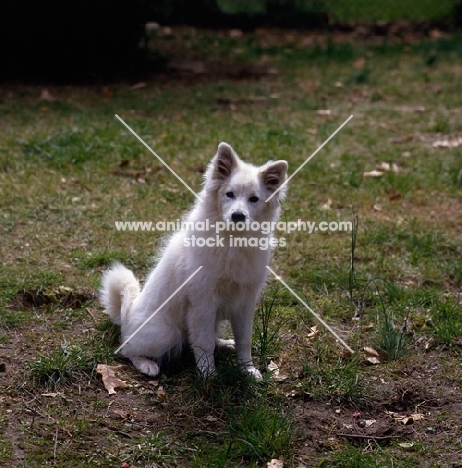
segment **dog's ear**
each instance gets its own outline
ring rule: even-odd
[[[222,180],[230,176],[231,173],[236,166],[238,162],[238,158],[231,146],[223,142],[219,144],[217,153],[213,161],[214,169],[213,177]]]
[[[273,192],[279,188],[283,184],[287,177],[288,163],[283,160],[273,162],[269,162],[264,166],[262,167],[260,175],[264,184],[268,191]],[[285,187],[280,191],[280,193],[284,191]]]

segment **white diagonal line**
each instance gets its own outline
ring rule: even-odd
[[[315,316],[317,320],[323,324],[325,328],[333,334],[336,338],[350,353],[354,353],[353,349],[333,330],[322,318],[307,305],[305,301],[302,300],[298,294],[283,281],[281,277],[274,272],[269,266],[265,266],[275,277],[278,280],[302,303],[307,309],[309,311]]]
[[[137,330],[130,335],[123,343],[120,347],[115,350],[115,353],[118,353],[130,340],[134,336],[153,318],[155,314],[175,296],[193,277],[197,274],[199,270],[203,268],[203,266],[199,266],[194,273],[191,274],[172,294],[152,313],[150,317],[149,317],[139,326]]]
[[[275,194],[281,190],[283,186],[287,184],[290,180],[293,177],[326,145],[353,117],[353,115],[349,115],[351,116],[320,146],[316,149],[308,159],[306,159],[304,163],[300,166],[299,166],[297,170],[293,172],[291,176],[288,178],[286,180],[279,188],[268,197],[265,202],[268,202]]]
[[[148,145],[144,141],[127,123],[116,114],[115,113],[115,117],[135,136],[154,156],[174,175],[199,201],[203,202],[202,198],[174,171],[161,157],[157,155],[155,151]]]

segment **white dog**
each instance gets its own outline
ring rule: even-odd
[[[267,230],[232,230],[237,223],[244,225],[274,222],[279,218],[279,200],[285,196],[286,184],[266,203],[267,198],[280,188],[286,179],[288,165],[286,161],[269,162],[259,168],[243,162],[228,144],[222,142],[206,171],[204,187],[200,194],[203,202],[197,201],[193,209],[186,218],[188,228],[175,233],[170,239],[158,263],[147,278],[144,288],[140,291],[140,284],[131,271],[118,263],[103,274],[100,300],[114,323],[121,325],[122,341],[126,340],[161,306],[160,310],[122,347],[121,353],[130,359],[137,369],[151,377],[159,374],[159,361],[164,356],[180,350],[186,342],[192,347],[198,369],[205,378],[215,371],[214,352],[216,344],[235,349],[240,367],[258,379],[263,378],[252,362],[251,351],[252,328],[255,306],[261,289],[266,279],[267,269],[271,256],[270,241],[276,241]],[[235,341],[216,338],[220,323],[230,320]],[[166,304],[162,305],[199,267],[203,267]],[[215,224],[228,226],[218,236]],[[236,237],[242,238],[239,247],[232,244]],[[203,230],[205,221],[209,219],[209,227]]]

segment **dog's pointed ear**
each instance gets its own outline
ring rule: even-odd
[[[218,145],[218,150],[213,162],[214,167],[214,171],[213,176],[218,179],[224,179],[230,176],[231,173],[238,163],[238,158],[232,147],[226,143],[222,142]]]
[[[260,175],[265,186],[270,192],[273,192],[279,188],[285,181],[287,177],[288,163],[283,160],[273,162],[269,162],[264,166],[262,167]]]

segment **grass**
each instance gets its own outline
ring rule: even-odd
[[[462,249],[460,241],[462,147],[434,148],[434,141],[461,136],[460,36],[439,39],[415,38],[409,43],[372,38],[367,44],[315,37],[300,32],[274,31],[231,38],[220,32],[180,29],[159,34],[155,47],[169,56],[199,60],[227,59],[224,69],[198,76],[157,75],[133,90],[131,82],[70,88],[47,86],[54,101],[40,99],[42,87],[14,86],[0,91],[0,111],[4,124],[0,140],[0,227],[2,234],[0,276],[0,337],[2,380],[0,423],[0,460],[15,466],[148,466],[264,466],[270,459],[283,457],[285,466],[439,466],[458,461],[461,435],[454,395],[460,388]],[[352,113],[355,118],[292,179],[281,220],[340,221],[355,219],[353,232],[277,233],[288,245],[275,250],[271,267],[356,350],[352,358],[321,325],[314,334],[315,318],[271,276],[256,312],[253,355],[265,378],[259,384],[240,374],[234,354],[217,351],[217,377],[205,383],[198,378],[188,352],[157,379],[148,379],[113,352],[119,344],[119,328],[111,324],[94,299],[103,269],[115,261],[124,262],[143,280],[162,244],[162,232],[123,232],[115,230],[114,221],[167,221],[179,219],[193,203],[193,198],[113,116],[117,113],[197,191],[200,187],[204,168],[222,139],[233,145],[242,158],[259,164],[271,159],[288,159],[291,174]],[[121,376],[130,386],[109,397],[94,370],[97,363],[122,364]],[[276,68],[279,73],[239,79],[226,71],[248,61]],[[386,412],[425,414],[410,427],[397,423]],[[361,350],[372,345],[386,357],[377,366],[369,366]],[[399,167],[376,178],[363,175],[385,162]],[[338,433],[362,434],[372,439],[350,439]],[[270,361],[279,365],[279,374],[266,370]],[[434,14],[448,4],[431,5]],[[413,441],[412,449],[399,444]]]
[[[255,356],[261,366],[266,366],[269,362],[276,354],[278,337],[281,328],[285,320],[281,317],[276,317],[276,303],[280,290],[276,290],[272,292],[270,291],[261,297],[260,302],[260,306],[257,308],[254,328],[254,347],[256,351]]]
[[[302,382],[303,387],[308,394],[312,395],[315,399],[338,404],[347,403],[352,404],[365,403],[365,397],[364,385],[360,374],[360,370],[357,362],[353,360],[345,362],[341,360],[332,363],[321,361],[315,364],[309,363],[304,363],[304,378]]]
[[[111,362],[112,358],[112,353],[105,343],[95,341],[91,346],[91,354],[87,352],[81,347],[77,345],[72,345],[65,340],[60,347],[36,359],[29,362],[29,374],[34,384],[42,385],[49,389],[56,390],[61,386],[80,379],[93,376],[98,363],[106,364]]]
[[[404,325],[400,327],[395,324],[393,319],[387,311],[383,309],[379,323],[377,326],[377,330],[376,345],[378,349],[384,353],[389,360],[396,360],[403,356],[406,350],[405,345],[405,338],[406,340]]]

